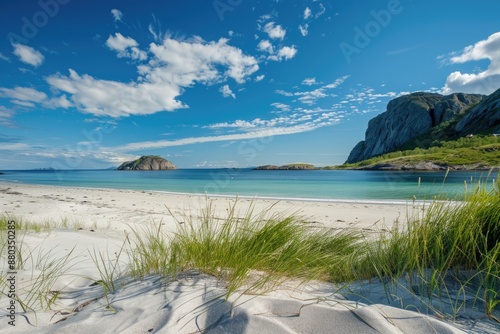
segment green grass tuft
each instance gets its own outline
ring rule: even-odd
[[[345,231],[336,234],[324,229],[312,229],[303,221],[294,216],[269,215],[270,209],[255,215],[252,208],[240,219],[236,213],[236,203],[228,209],[228,216],[222,219],[216,218],[210,202],[199,221],[188,220],[180,224],[178,232],[168,240],[159,227],[144,238],[139,238],[133,251],[132,272],[140,276],[151,274],[160,274],[174,276],[187,271],[196,270],[213,275],[226,281],[229,293],[251,282],[249,289],[254,290],[269,288],[290,277],[301,279],[305,281],[314,279],[343,281],[353,279],[349,269],[354,254],[360,254],[358,245],[362,239],[361,232]]]
[[[415,279],[426,293],[426,298],[442,298],[448,287],[450,278],[460,286],[460,291],[467,291],[477,296],[475,304],[484,303],[486,314],[492,317],[492,311],[500,304],[500,296],[496,292],[500,290],[500,195],[497,190],[487,192],[484,187],[479,187],[464,202],[432,202],[421,217],[409,219],[404,230],[395,229],[388,235],[383,236],[371,245],[367,256],[358,263],[359,270],[366,278],[375,276],[386,282],[395,282],[409,273],[410,285]],[[465,308],[465,303],[456,306],[456,310]],[[472,277],[462,273],[473,273]],[[451,300],[453,296],[445,296]]]

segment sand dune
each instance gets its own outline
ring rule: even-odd
[[[17,272],[17,294],[27,293],[38,275],[39,258],[56,262],[70,253],[69,259],[52,286],[58,297],[51,310],[25,313],[17,306],[16,327],[9,326],[6,310],[10,300],[4,296],[0,299],[0,332],[39,333],[243,333],[451,333],[471,332],[478,333],[494,333],[500,330],[498,325],[480,315],[454,322],[450,318],[446,321],[414,311],[411,307],[413,296],[403,289],[389,301],[380,282],[359,282],[347,290],[335,285],[319,282],[304,284],[291,280],[268,292],[261,294],[246,293],[243,288],[226,298],[227,291],[223,282],[203,273],[190,272],[171,280],[152,275],[139,282],[126,277],[117,277],[117,290],[105,297],[101,286],[95,283],[100,277],[91,254],[104,254],[112,262],[118,257],[118,266],[125,268],[128,257],[118,254],[124,244],[127,231],[144,228],[160,222],[167,231],[175,231],[177,224],[171,213],[180,217],[184,214],[198,215],[207,202],[204,196],[116,190],[69,188],[1,183],[0,188],[0,201],[1,213],[40,223],[50,220],[60,225],[47,232],[26,232],[18,241],[31,250],[33,261],[26,263],[25,269]],[[369,203],[314,202],[283,200],[271,207],[278,212],[299,213],[311,223],[336,229],[355,228],[374,234],[392,228],[393,221],[406,215],[412,205]],[[239,199],[238,207],[244,211],[252,202],[256,211],[268,207],[276,201]],[[217,214],[222,215],[235,198],[213,198]],[[2,263],[4,276],[9,269]],[[62,228],[65,219],[70,227]]]

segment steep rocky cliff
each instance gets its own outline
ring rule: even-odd
[[[126,162],[119,166],[116,170],[170,170],[178,168],[174,164],[169,161],[158,156],[143,156],[136,160],[130,162]]]
[[[485,131],[496,133],[500,133],[500,89],[499,89],[484,99],[471,110],[456,126],[455,130],[458,134],[463,135]]]
[[[346,162],[351,163],[360,161],[395,150],[411,140],[427,132],[432,128],[444,122],[452,119],[463,112],[471,106],[481,101],[484,96],[475,94],[468,94],[458,93],[445,96],[439,94],[418,92],[396,98],[390,101],[387,106],[387,111],[370,120],[365,135],[365,140],[357,144],[351,152]]]

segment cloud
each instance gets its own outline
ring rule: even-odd
[[[455,92],[461,92],[485,94],[490,94],[500,87],[500,32],[496,32],[484,40],[478,42],[473,45],[467,46],[461,53],[453,55],[449,60],[449,64],[460,64],[472,61],[477,61],[485,59],[490,60],[490,64],[485,71],[478,73],[462,73],[459,71],[455,71],[448,76],[445,85],[441,91],[444,94],[449,94]]]
[[[258,45],[258,49],[261,51],[267,52],[271,54],[275,53],[274,52],[273,45],[267,40],[261,40]]]
[[[1,53],[0,54],[0,59],[4,60],[5,61],[10,62],[10,59],[6,56]]]
[[[342,84],[351,76],[346,75],[336,79],[336,80],[331,83],[310,91],[306,91],[296,92],[292,93],[281,90],[277,90],[276,93],[282,95],[290,97],[294,96],[298,97],[299,101],[305,104],[311,105],[315,103],[319,99],[324,98],[331,95],[326,91],[336,88]],[[315,82],[315,78],[308,78],[303,80],[303,84]]]
[[[320,6],[320,10],[315,14],[315,18],[318,18],[326,12],[326,9],[323,4],[320,3],[319,6]]]
[[[319,84],[316,80],[316,78],[312,77],[314,78],[305,78],[302,82],[301,84],[304,85],[309,86]]]
[[[116,9],[112,9],[111,12],[111,13],[113,17],[115,22],[120,21],[122,21],[123,15],[123,14],[120,10]]]
[[[175,98],[181,94],[179,86],[173,83],[161,82],[122,83],[120,82],[96,79],[88,75],[80,75],[75,71],[71,69],[68,77],[60,74],[47,77],[47,81],[52,88],[70,94],[74,104],[80,111],[99,116],[124,117],[131,115],[146,115],[155,113],[161,111],[172,111],[178,109],[187,107]]]
[[[212,142],[227,141],[246,140],[264,137],[295,134],[311,131],[323,127],[338,124],[344,116],[342,112],[338,112],[332,109],[319,109],[306,113],[299,109],[297,111],[288,115],[267,120],[259,118],[251,120],[236,120],[232,122],[225,122],[212,124],[202,127],[219,132],[226,131],[229,133],[209,136],[192,137],[170,140],[151,141],[131,143],[113,148],[103,148],[108,151],[119,152],[130,152],[154,149],[195,144]],[[286,107],[283,103],[281,106]]]
[[[279,51],[277,57],[278,55],[279,60],[283,59],[288,60],[292,58],[296,55],[297,51],[297,50],[294,45],[290,47],[286,46],[282,48]]]
[[[232,91],[229,86],[229,85],[225,84],[227,85],[221,86],[219,90],[225,98],[230,97],[232,97],[234,99],[236,98],[235,94]]]
[[[289,97],[293,96],[293,93],[287,92],[283,90],[276,90],[275,92],[278,94]]]
[[[237,120],[229,123],[227,122],[213,124],[203,127],[214,130],[220,130],[224,129],[231,131],[255,132],[259,130],[268,129],[281,129],[280,131],[288,132],[286,129],[296,128],[308,129],[317,128],[338,123],[343,116],[338,112],[333,110],[319,109],[312,112],[305,112],[300,109],[296,109],[294,112],[287,115],[274,118],[268,120],[257,118],[250,121],[244,120]],[[273,103],[274,106],[290,111],[290,106],[278,103]]]
[[[0,125],[8,127],[12,127],[13,126],[12,119],[15,113],[10,109],[7,108],[3,106],[0,106]],[[4,145],[3,140],[1,140],[0,141],[2,141],[2,146]]]
[[[391,56],[393,55],[397,55],[409,52],[410,51],[417,49],[421,47],[421,45],[416,45],[405,48],[393,50],[388,51],[386,54]]]
[[[153,19],[153,22],[148,25],[148,30],[152,35],[155,41],[160,43],[163,41],[164,37],[164,35],[161,28],[161,23],[159,19],[158,20],[154,14],[152,15]]]
[[[282,61],[283,59],[288,60],[294,57],[298,50],[293,46],[289,47],[285,46],[279,49],[278,52],[275,52],[275,49],[272,44],[269,40],[264,39],[259,42],[257,46],[258,50],[265,52],[269,54],[266,59],[276,61]]]
[[[304,36],[304,37],[308,35],[308,29],[309,25],[307,23],[303,25],[299,25],[299,29],[302,36]]]
[[[125,37],[121,34],[120,33],[116,33],[114,37],[110,35],[106,42],[106,44],[109,48],[113,50],[122,52],[129,48],[138,46],[138,43],[133,39],[129,37]]]
[[[160,46],[152,42],[150,47],[150,51],[156,58],[151,60],[149,68],[142,68],[141,74],[145,74],[150,81],[166,81],[174,82],[182,86],[189,86],[196,82],[211,83],[228,78],[232,78],[239,83],[244,83],[248,77],[259,69],[257,60],[251,56],[244,55],[241,49],[228,45],[228,40],[224,38],[219,39],[219,41],[205,42],[200,38],[196,38],[191,41],[179,41],[167,37]],[[222,66],[227,69],[222,73],[218,71],[217,66]]]
[[[242,133],[197,137],[192,137],[175,140],[152,141],[132,143],[107,149],[110,151],[119,152],[129,152],[180,146],[203,143],[224,141],[241,140],[246,140],[267,137],[300,133],[315,130],[321,126],[310,124],[308,125],[301,125],[289,127],[266,128],[248,132]]]
[[[31,148],[28,144],[22,143],[12,143],[6,144],[4,142],[0,148],[0,150],[5,151],[16,151],[25,150]]]
[[[21,44],[13,44],[14,49],[13,54],[14,54],[19,57],[20,61],[33,66],[36,67],[40,66],[43,62],[44,61],[44,57],[40,52],[29,46]]]
[[[268,34],[270,38],[275,39],[279,39],[283,40],[286,34],[286,30],[281,27],[283,26],[279,25],[275,25],[275,22],[269,22],[264,26],[263,30]]]
[[[11,157],[14,157],[13,161],[20,162],[25,162],[30,164],[37,161],[46,161],[50,167],[65,169],[84,168],[88,167],[95,168],[95,164],[105,167],[109,167],[109,164],[118,164],[126,161],[130,161],[138,157],[127,153],[121,153],[113,151],[108,151],[100,149],[95,143],[83,141],[77,144],[86,148],[84,149],[76,149],[49,147],[42,145],[33,145],[19,142],[3,143],[0,147],[0,151],[4,150],[8,152]]]
[[[38,103],[40,103],[47,100],[48,98],[46,94],[35,89],[31,88],[17,87],[13,89],[4,88],[0,88],[0,96],[10,98],[14,100],[27,101]]]
[[[311,17],[312,13],[310,8],[308,7],[306,7],[304,11],[304,12],[303,16],[305,20],[306,20]]]
[[[273,106],[275,108],[281,110],[279,111],[287,112],[291,110],[291,109],[290,105],[285,104],[281,103],[272,103],[271,106]]]
[[[266,21],[271,19],[273,17],[269,14],[263,14],[265,15],[261,15],[257,21],[260,23],[262,23]]]
[[[257,82],[262,81],[265,77],[265,75],[258,75],[257,77],[256,75],[255,81]]]
[[[66,109],[72,105],[70,101],[68,101],[65,95],[58,97],[53,98],[49,98],[46,93],[37,90],[32,88],[22,87],[16,87],[12,89],[6,88],[0,88],[0,97],[6,97],[11,99],[11,103],[21,106],[28,107],[34,107],[38,104],[51,109],[62,108]]]
[[[146,60],[147,56],[146,52],[139,49],[138,44],[135,40],[129,37],[124,37],[121,33],[116,33],[115,36],[110,35],[106,42],[106,44],[111,50],[116,51],[119,58],[130,58],[136,60]]]
[[[124,117],[132,115],[146,115],[164,111],[172,111],[189,107],[177,99],[183,92],[185,87],[191,87],[196,83],[211,85],[232,79],[239,83],[244,83],[259,69],[258,62],[254,57],[246,55],[238,48],[228,45],[228,39],[222,39],[218,41],[206,42],[196,37],[185,42],[167,38],[161,44],[151,43],[149,49],[149,53],[152,57],[147,64],[137,65],[139,76],[137,80],[125,83],[117,81],[98,79],[86,74],[81,75],[69,68],[69,75],[56,74],[48,76],[46,80],[55,96],[49,99],[44,92],[44,98],[34,101],[25,94],[23,99],[19,99],[13,96],[21,92],[23,88],[17,88],[13,90],[2,88],[4,96],[11,97],[13,103],[18,101],[26,106],[33,106],[37,103],[41,103],[49,108],[73,106],[82,112],[99,116]],[[117,52],[128,51],[136,45],[135,40],[117,34],[108,39],[108,46]]]

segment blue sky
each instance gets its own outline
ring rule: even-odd
[[[322,166],[343,163],[353,146],[363,138],[369,120],[384,111],[388,100],[406,93],[424,91],[441,93],[464,92],[488,94],[500,87],[500,2],[495,0],[457,1],[406,0],[362,1],[283,0],[267,1],[233,0],[106,0],[2,0],[0,10],[0,169],[62,168],[107,168],[144,155],[161,155],[182,168],[205,167],[239,167],[306,162]]]

